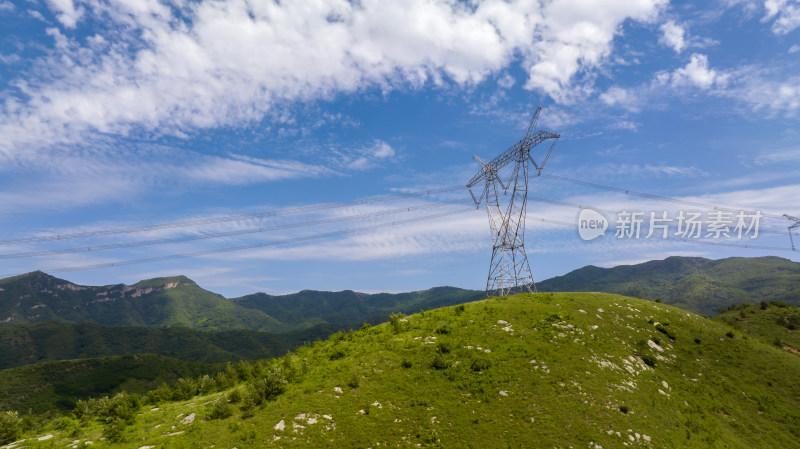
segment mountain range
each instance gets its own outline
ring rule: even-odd
[[[659,301],[696,313],[713,316],[736,304],[777,301],[800,306],[800,263],[777,257],[741,258],[737,257],[715,260],[696,257],[676,257],[655,260],[635,265],[624,265],[611,268],[602,268],[590,265],[560,276],[537,283],[539,291],[559,292],[568,291],[605,292]]]

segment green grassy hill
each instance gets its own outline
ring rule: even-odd
[[[163,382],[173,382],[182,377],[195,377],[202,374],[212,374],[222,369],[220,365],[197,364],[155,355],[125,355],[127,356],[63,361],[37,364],[0,371],[0,410],[30,410],[36,413],[56,410],[71,411],[77,400],[113,394],[122,391],[143,394],[155,388]]]
[[[609,268],[589,266],[537,283],[538,291],[589,291],[606,292],[653,300],[658,299],[665,303],[697,313],[714,316],[732,305],[743,303],[758,303],[762,301],[778,301],[800,306],[800,263],[777,257],[731,258],[716,260],[692,257],[670,257],[663,260],[656,260],[634,265],[626,265]]]
[[[93,441],[92,447],[156,448],[369,447],[430,447],[687,448],[800,448],[800,356],[736,330],[725,324],[659,303],[601,293],[546,293],[485,300],[405,317],[393,316],[389,323],[349,333],[340,333],[281,359],[257,363],[252,379],[219,392],[175,402],[163,402],[123,413],[129,424],[111,416],[105,401],[84,408],[79,425],[29,430],[25,447],[60,447]]]
[[[737,329],[762,338],[766,341],[780,347],[788,346],[795,350],[800,350],[800,308],[780,303],[773,302],[757,305],[741,304],[730,308],[713,319],[726,323]]]
[[[111,327],[90,323],[72,323],[43,322],[32,324],[0,327],[0,370],[18,366],[50,361],[111,356],[138,353],[156,354],[199,363],[218,363],[243,359],[254,359],[280,356],[307,342],[326,337],[341,328],[331,325],[319,325],[305,329],[278,334],[243,330],[236,330],[217,332],[205,332],[184,328]]]

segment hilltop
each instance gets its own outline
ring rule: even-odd
[[[118,442],[112,447],[157,447],[188,448],[200,445],[226,448],[293,447],[441,446],[446,447],[659,447],[797,447],[800,440],[800,387],[795,376],[800,370],[800,356],[717,322],[664,304],[603,293],[546,293],[485,300],[408,316],[393,315],[390,322],[355,332],[339,333],[280,359],[258,362],[250,369],[219,377],[219,392],[187,397],[183,389],[150,397],[152,405],[141,406],[125,397],[82,405],[81,420],[29,432],[25,446],[80,444],[90,439],[96,448],[109,446],[103,435]],[[113,417],[104,404],[118,404],[127,422]],[[231,387],[229,379],[250,379]]]
[[[742,304],[729,307],[729,309],[716,317],[714,319],[725,323],[737,329],[759,337],[770,343],[780,347],[789,347],[786,349],[800,350],[800,308],[777,302],[768,303],[764,302],[759,305]]]
[[[717,260],[695,257],[681,257],[675,256],[660,260],[655,260],[635,265],[625,265],[608,268],[589,266],[537,283],[538,291],[587,291],[606,292],[660,301],[696,313],[713,316],[736,304],[777,301],[800,306],[800,263],[777,257],[742,258],[738,257]]]

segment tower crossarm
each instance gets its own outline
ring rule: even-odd
[[[800,218],[795,217],[787,214],[782,215],[790,220],[796,222],[788,227],[790,229],[796,228],[800,227]]]
[[[470,188],[482,181],[486,180],[490,175],[489,170],[495,173],[510,163],[516,160],[519,154],[524,151],[523,158],[527,156],[531,149],[543,141],[549,139],[558,139],[560,135],[549,131],[541,130],[521,140],[483,166],[480,171],[473,176],[468,183],[466,187]],[[542,168],[537,165],[537,169]]]

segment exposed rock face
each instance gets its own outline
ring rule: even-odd
[[[92,304],[98,304],[136,298],[188,285],[197,285],[192,281],[184,276],[146,280],[133,285],[120,284],[103,286],[83,286],[38,271],[3,280],[0,290],[0,324],[8,324],[17,319],[30,321],[70,319],[70,312],[90,308]]]

